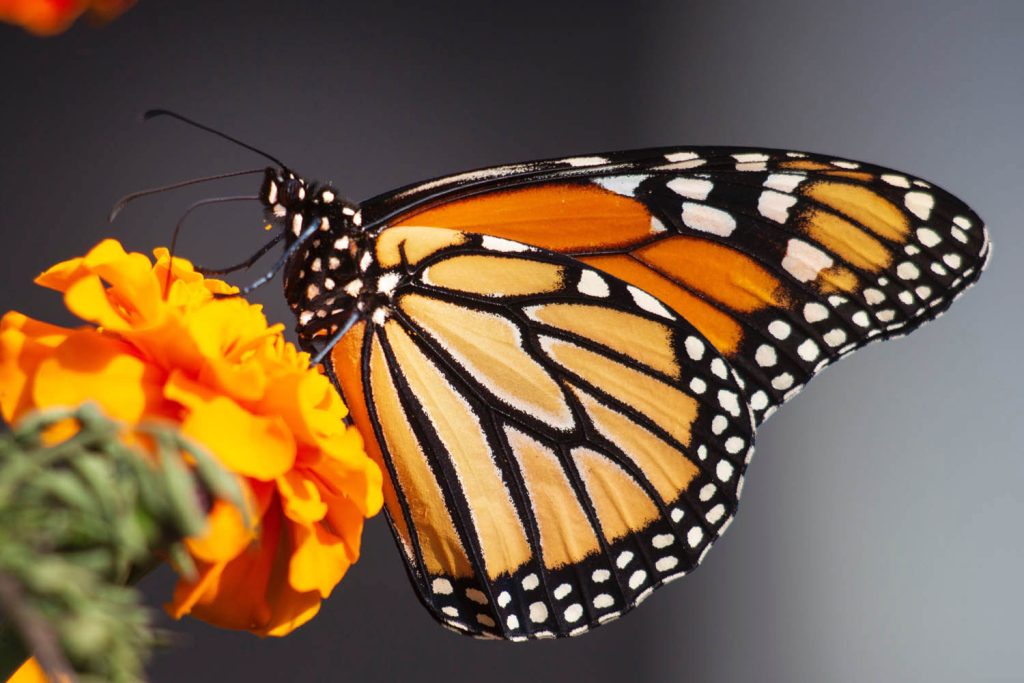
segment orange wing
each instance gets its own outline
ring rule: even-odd
[[[402,254],[405,274],[373,310],[334,347],[330,360],[368,447],[390,474],[385,485],[386,510],[422,601],[438,620],[459,632],[517,640],[575,635],[619,616],[662,585],[694,568],[732,519],[753,445],[752,419],[734,374],[698,331],[649,294],[571,258],[503,239],[435,228],[409,230],[397,227],[378,234],[373,261],[386,269]]]
[[[825,366],[870,341],[904,334],[938,315],[977,278],[988,256],[988,239],[980,219],[960,200],[920,179],[872,165],[793,152],[701,148],[625,153],[486,169],[425,183],[368,202],[363,210],[368,221],[390,226],[455,228],[515,240],[571,256],[649,292],[697,327],[739,372],[758,421],[763,420]]]

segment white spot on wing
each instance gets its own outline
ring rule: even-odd
[[[654,548],[661,549],[667,547],[673,543],[675,538],[672,534],[660,534],[653,537],[652,541],[652,545]]]
[[[630,550],[626,550],[621,553],[616,560],[616,564],[619,569],[623,569],[630,563],[633,558],[633,554]]]
[[[759,366],[764,367],[773,367],[777,362],[777,354],[775,348],[767,344],[763,344],[755,351],[755,359]]]
[[[796,197],[772,190],[765,190],[760,194],[758,202],[758,210],[760,214],[778,223],[783,224],[789,219],[789,210],[797,201]]]
[[[907,192],[904,199],[904,204],[909,211],[922,220],[928,220],[934,204],[934,198],[930,193],[918,191]]]
[[[903,176],[894,174],[881,174],[881,179],[888,184],[896,187],[905,188],[909,188],[910,184],[907,178]]]
[[[739,401],[737,395],[729,390],[721,389],[718,393],[718,398],[720,406],[735,417],[739,416],[741,412]]]
[[[676,152],[665,154],[664,157],[668,162],[682,162],[700,159],[699,155],[697,153],[690,151],[685,151],[681,152]]]
[[[791,193],[806,177],[805,175],[793,173],[774,173],[769,175],[763,184],[764,187],[781,192]]]
[[[716,524],[725,513],[725,507],[721,504],[717,504],[706,513],[705,518],[709,523]]]
[[[761,153],[741,153],[731,155],[736,161],[736,170],[741,171],[762,171],[766,170],[766,163],[769,159],[768,155]]]
[[[441,577],[439,577],[434,579],[431,585],[432,590],[435,594],[444,595],[448,595],[452,593],[453,589],[452,585],[448,579]]]
[[[933,247],[941,242],[941,237],[933,230],[926,227],[921,227],[916,232],[919,241],[926,247]]]
[[[564,159],[562,162],[573,167],[584,167],[601,165],[611,163],[607,158],[599,156],[588,156],[586,157],[577,157]]]
[[[549,614],[547,606],[542,602],[534,602],[529,607],[529,617],[532,622],[537,623],[541,623],[547,620]]]
[[[689,335],[684,342],[684,346],[690,358],[695,361],[700,361],[703,357],[705,349],[704,343],[699,339]]]
[[[621,175],[593,179],[593,183],[609,191],[623,196],[634,197],[639,184],[649,176],[643,175]]]
[[[816,279],[821,270],[831,267],[833,263],[833,259],[825,253],[806,242],[795,238],[788,241],[786,254],[782,262],[782,267],[800,282],[809,282]]]
[[[807,322],[812,323],[818,322],[825,319],[829,316],[829,309],[822,304],[817,302],[810,302],[804,305],[803,311],[804,317]]]
[[[815,360],[820,354],[819,346],[811,339],[807,339],[799,345],[797,351],[800,357],[806,361],[810,362]]]
[[[563,615],[567,622],[573,623],[579,620],[583,615],[584,610],[581,604],[577,603],[568,607],[565,611]]]
[[[532,249],[527,245],[502,238],[487,235],[482,236],[482,245],[485,249],[502,252],[523,252]]]
[[[733,476],[734,468],[730,462],[726,460],[720,460],[716,466],[716,476],[723,481],[728,481]]]
[[[609,296],[610,291],[608,286],[602,277],[592,270],[582,270],[579,282],[577,287],[578,291],[584,294],[597,297],[605,297]]]
[[[771,335],[777,339],[782,340],[786,339],[791,334],[791,327],[787,322],[780,320],[774,320],[769,324],[767,329]]]
[[[651,313],[673,320],[674,316],[654,297],[646,292],[630,285],[628,289],[635,303],[641,308]]]
[[[736,226],[735,218],[728,212],[705,205],[688,202],[684,202],[682,206],[682,219],[685,225],[692,229],[725,237],[731,235]]]
[[[899,278],[906,280],[912,280],[918,278],[920,274],[919,270],[915,264],[906,260],[897,265],[896,273]]]
[[[831,347],[836,347],[841,345],[846,341],[847,337],[845,331],[839,328],[835,328],[826,333],[823,337],[824,341]]]
[[[709,180],[701,178],[676,178],[666,183],[666,187],[681,196],[692,199],[699,200],[705,200],[715,185]]]

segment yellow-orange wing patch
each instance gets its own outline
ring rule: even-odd
[[[399,274],[386,263],[369,265],[364,278],[392,278],[385,298],[375,299],[365,319],[335,347],[330,358],[358,422],[390,476],[386,497],[389,516],[423,601],[443,623],[461,632],[518,639],[573,635],[616,617],[661,585],[695,567],[733,515],[744,470],[752,452],[752,418],[733,372],[708,340],[657,297],[572,258],[501,238],[434,228],[395,228],[400,234],[381,233],[378,243],[401,246],[406,270]]]

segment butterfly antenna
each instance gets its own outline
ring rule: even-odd
[[[178,221],[174,229],[169,250],[169,254],[168,269],[165,284],[165,297],[168,295],[171,282],[171,278],[173,269],[173,260],[179,235],[185,221],[191,213],[201,207],[209,205],[239,201],[258,201],[259,197],[255,195],[245,195],[241,196],[230,196],[210,198],[198,201],[189,206]]]
[[[161,116],[168,116],[199,129],[217,136],[258,154],[271,161],[281,168],[288,168],[285,164],[275,157],[264,151],[215,129],[172,111],[163,109],[153,109],[146,111],[143,115],[143,120],[149,120]]]
[[[260,173],[265,170],[261,168],[225,173],[182,181],[163,186],[146,189],[128,194],[119,199],[112,208],[107,221],[112,223],[120,212],[130,203],[139,198],[172,190],[216,180]]]

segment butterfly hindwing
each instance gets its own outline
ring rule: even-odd
[[[921,179],[877,166],[805,153],[728,148],[682,148],[628,152],[496,167],[422,183],[366,202],[363,211],[366,222],[402,226],[448,227],[510,239],[569,255],[651,293],[700,330],[740,374],[757,421],[763,420],[825,366],[869,342],[904,334],[938,315],[978,277],[990,250],[982,221],[960,200]]]
[[[474,635],[522,639],[573,635],[610,620],[639,603],[657,587],[695,567],[734,515],[744,470],[753,448],[753,419],[732,367],[699,331],[651,294],[565,255],[490,236],[436,228],[390,228],[377,235],[377,263],[387,264],[391,248],[403,255],[404,276],[388,286],[388,298],[336,346],[330,358],[358,423],[390,475],[385,497],[389,517],[422,601],[447,626]]]

